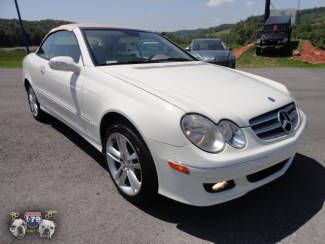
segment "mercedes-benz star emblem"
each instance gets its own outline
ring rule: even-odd
[[[292,122],[290,117],[287,112],[286,112],[282,110],[278,112],[278,120],[281,125],[282,129],[286,132],[290,132],[292,128]]]

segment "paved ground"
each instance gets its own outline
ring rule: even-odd
[[[280,241],[286,243],[325,243],[325,213],[324,209],[325,185],[325,69],[249,69],[250,72],[260,74],[284,82],[291,89],[310,119],[309,129],[294,163],[285,176],[276,181],[241,198],[225,204],[207,208],[198,208],[186,206],[161,197],[157,203],[144,206],[135,206],[124,200],[115,190],[107,172],[103,166],[103,159],[99,153],[71,130],[53,118],[46,125],[33,120],[28,110],[23,87],[20,82],[21,70],[9,69],[0,69],[0,218],[0,243],[38,243],[42,241],[36,236],[30,236],[21,241],[13,240],[8,231],[9,212],[13,210],[20,211],[34,209],[56,209],[60,212],[57,217],[58,229],[54,239],[47,243],[199,243],[203,242],[232,243],[271,243]]]

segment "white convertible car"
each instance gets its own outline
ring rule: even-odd
[[[105,155],[109,172],[120,193],[130,201],[140,201],[147,200],[158,193],[178,201],[192,205],[203,206],[213,205],[236,198],[281,176],[286,172],[293,160],[300,139],[306,126],[306,117],[286,87],[281,84],[265,78],[239,71],[198,61],[176,45],[156,33],[101,25],[92,25],[70,24],[53,29],[44,39],[39,49],[34,53],[29,54],[23,61],[23,79],[31,112],[35,119],[42,121],[47,113],[62,121],[74,130]]]

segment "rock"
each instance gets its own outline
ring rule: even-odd
[[[295,56],[300,56],[300,52],[297,48],[296,50],[294,50],[292,55]]]

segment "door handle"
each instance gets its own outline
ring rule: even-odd
[[[40,66],[40,68],[39,69],[42,74],[44,74],[46,70],[45,71],[45,66]]]

